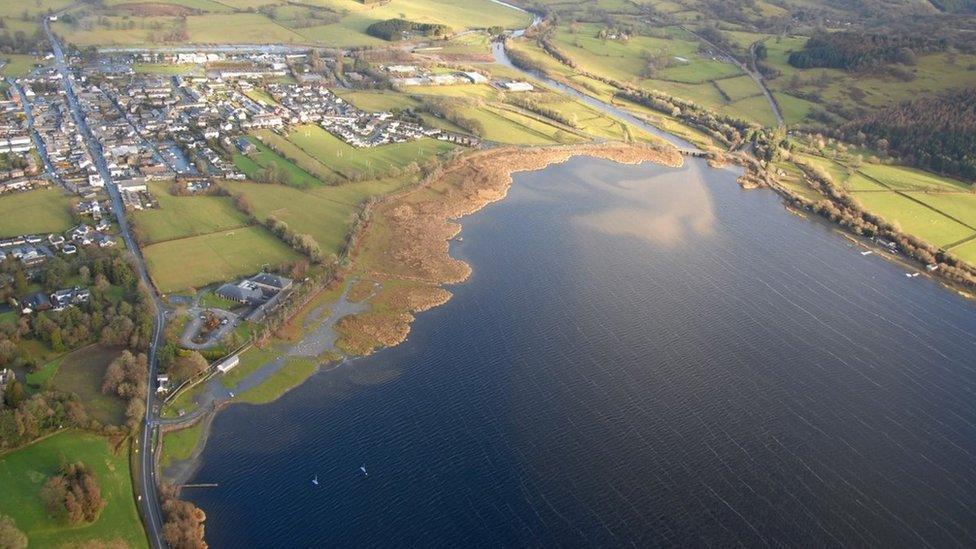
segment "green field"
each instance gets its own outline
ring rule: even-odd
[[[253,135],[261,142],[301,170],[315,179],[318,184],[327,183],[338,183],[344,178],[333,164],[324,159],[311,155],[289,140],[269,130],[257,130]],[[306,181],[303,177],[291,174],[291,179],[297,181]],[[292,186],[302,187],[309,186],[306,184],[296,184]]]
[[[154,182],[150,184],[151,193],[159,200],[159,209],[135,211],[131,215],[144,244],[148,244],[199,235],[241,227],[247,224],[246,216],[234,207],[232,198],[216,196],[172,196],[169,191],[171,183],[165,182]]]
[[[336,90],[337,95],[358,108],[366,111],[375,112],[389,111],[395,108],[406,108],[415,107],[420,104],[418,101],[403,93],[377,91],[341,90]]]
[[[108,364],[122,353],[116,349],[108,349],[92,345],[72,352],[60,359],[60,366],[53,375],[52,384],[54,389],[77,394],[92,418],[106,425],[121,425],[124,421],[125,402],[113,394],[106,395],[101,392],[101,386]]]
[[[174,13],[148,16],[131,16],[129,10],[112,6],[125,3],[121,0],[109,0],[105,9],[85,10],[82,22],[77,24],[55,23],[54,28],[67,42],[82,45],[164,45],[169,33],[185,24],[188,44],[313,44],[341,47],[382,45],[388,43],[365,34],[365,28],[377,21],[400,17],[421,22],[446,24],[456,31],[497,25],[509,28],[524,27],[530,20],[529,15],[483,0],[394,0],[366,5],[355,0],[319,0],[311,4],[339,15],[339,22],[309,26],[299,5],[281,0],[236,0],[221,2],[214,0],[163,0],[154,4],[183,6],[198,11],[186,14],[182,19]],[[258,7],[276,6],[275,19],[257,11]],[[48,2],[70,3],[66,0],[40,0]],[[131,29],[129,21],[135,21]]]
[[[262,227],[246,227],[159,243],[144,248],[143,252],[152,278],[161,292],[166,293],[204,286],[211,283],[233,279],[240,276],[254,273],[261,270],[263,266],[275,266],[297,259],[299,255]]]
[[[0,236],[13,236],[32,233],[52,233],[65,231],[72,226],[72,218],[70,212],[69,198],[59,190],[54,188],[17,192],[0,195]]]
[[[171,431],[164,434],[163,439],[162,451],[160,455],[160,466],[165,470],[172,462],[185,460],[190,458],[203,432],[203,423],[199,422],[194,426],[176,431]]]
[[[37,64],[46,65],[47,61],[40,57],[36,57],[31,55],[17,54],[0,54],[0,60],[4,63],[2,68],[0,68],[0,75],[13,78],[18,78],[26,76],[30,70]]]
[[[293,231],[312,235],[326,254],[338,252],[342,245],[354,215],[364,200],[371,196],[384,194],[400,188],[404,183],[398,180],[383,180],[355,183],[348,183],[338,186],[303,190],[277,185],[268,185],[246,182],[224,182],[223,186],[233,193],[244,193],[254,205],[256,217],[263,220],[272,215],[286,222]]]
[[[381,176],[389,172],[390,168],[402,168],[413,162],[421,162],[433,155],[439,154],[456,148],[452,144],[434,139],[426,138],[405,142],[365,148],[354,148],[320,127],[311,124],[298,127],[288,135],[288,140],[303,151],[320,162],[329,166],[340,173],[359,173],[374,177]]]
[[[18,528],[26,533],[31,547],[147,547],[146,539],[134,501],[127,451],[117,454],[112,452],[106,439],[92,434],[74,431],[60,433],[0,457],[0,514],[11,516],[16,522]],[[49,517],[43,507],[39,492],[47,478],[56,473],[61,461],[82,461],[94,469],[106,506],[93,524],[76,527],[68,527]]]
[[[899,226],[903,231],[917,236],[937,246],[942,246],[959,241],[974,234],[972,229],[950,219],[927,207],[899,194],[890,192],[859,192],[854,194],[859,203],[866,209]]]
[[[257,139],[248,139],[256,146],[257,151],[248,155],[238,154],[234,156],[234,165],[250,179],[257,180],[262,169],[274,164],[287,180],[282,182],[294,187],[305,188],[318,186],[322,184],[320,180],[288,159],[281,156]]]

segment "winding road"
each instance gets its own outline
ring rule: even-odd
[[[152,298],[155,310],[153,330],[148,359],[149,366],[146,401],[146,415],[137,451],[139,455],[139,475],[137,491],[150,545],[154,548],[166,547],[161,536],[163,521],[155,475],[154,441],[158,434],[158,425],[154,419],[156,415],[155,391],[156,387],[157,351],[161,342],[166,320],[166,310],[149,277],[145,261],[133,236],[128,222],[120,193],[112,178],[100,145],[90,130],[74,90],[73,81],[61,45],[51,30],[47,19],[44,19],[44,28],[53,50],[57,69],[60,74],[69,107],[111,200],[113,212],[119,225],[121,235],[127,248],[134,256],[139,276]]]

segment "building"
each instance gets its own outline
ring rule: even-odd
[[[517,92],[526,92],[534,90],[534,86],[526,82],[509,81],[500,83],[500,87],[506,91]]]
[[[30,314],[34,312],[39,312],[49,310],[53,308],[50,298],[45,294],[41,292],[36,292],[21,299],[21,310],[22,314]]]
[[[238,355],[231,355],[220,362],[216,365],[216,369],[222,374],[226,373],[238,365],[239,365],[239,359]]]

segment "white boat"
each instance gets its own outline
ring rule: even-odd
[[[368,476],[367,470],[365,464],[358,469],[363,472],[364,476]]]
[[[869,250],[867,251],[861,252],[861,255],[864,256],[870,255],[873,254],[873,251]]]
[[[318,485],[319,483],[317,476],[317,474],[313,479],[312,481],[313,485]]]

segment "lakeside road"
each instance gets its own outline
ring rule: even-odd
[[[145,261],[132,233],[126,217],[121,195],[112,178],[100,145],[91,132],[74,90],[73,80],[60,44],[50,28],[49,21],[45,17],[43,25],[55,56],[55,61],[72,115],[110,197],[113,212],[119,225],[121,235],[128,249],[133,255],[139,275],[153,301],[155,313],[152,339],[150,343],[148,361],[149,367],[146,400],[146,412],[139,444],[135,451],[140,454],[139,459],[138,499],[144,519],[148,540],[153,549],[165,547],[162,537],[163,521],[155,475],[155,453],[153,441],[158,439],[158,428],[154,422],[157,357],[157,351],[163,335],[167,314],[160,297],[150,279]]]

